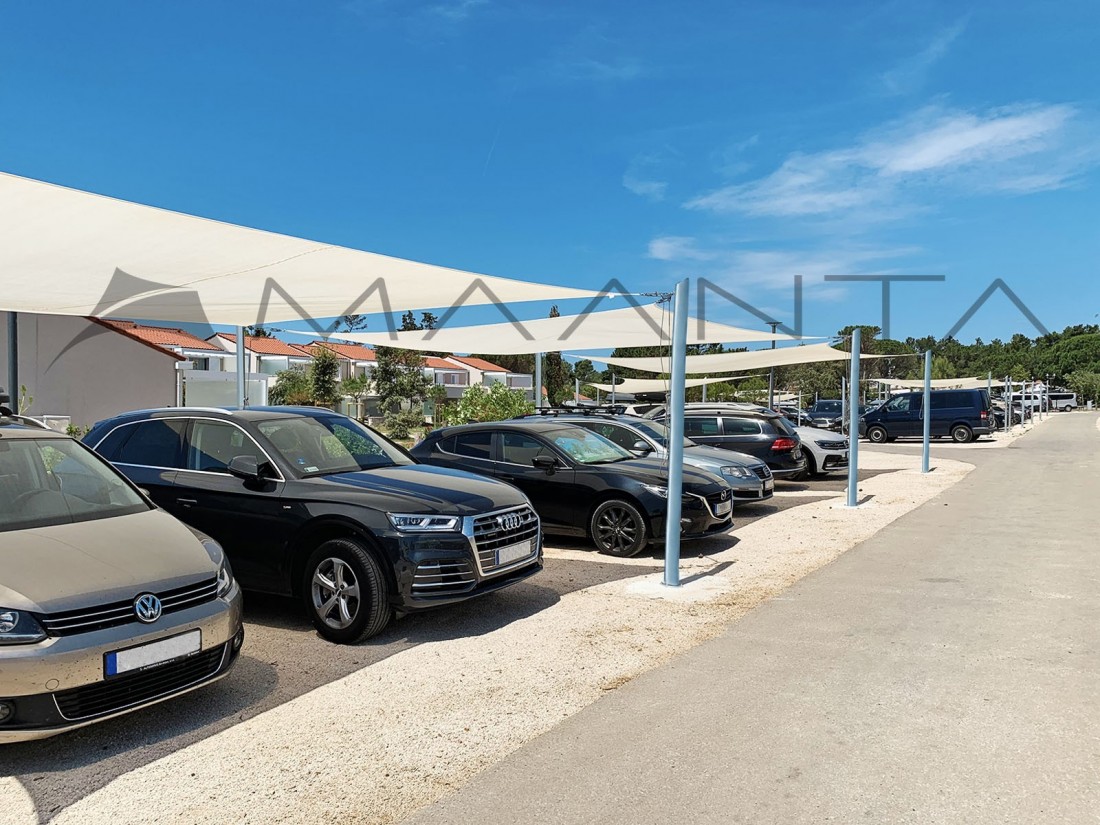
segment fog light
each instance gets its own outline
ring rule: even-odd
[[[235,651],[240,649],[243,643],[244,633],[243,628],[234,636],[233,641],[233,648]]]
[[[6,700],[0,700],[0,724],[4,724],[14,717],[15,711],[14,703]]]

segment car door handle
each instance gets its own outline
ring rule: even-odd
[[[198,500],[190,498],[177,498],[177,503],[185,506],[189,506],[198,505]]]

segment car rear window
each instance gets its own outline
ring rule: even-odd
[[[155,419],[129,425],[124,428],[132,431],[128,438],[119,442],[114,454],[100,453],[113,462],[124,464],[168,468],[182,468],[181,435],[185,426],[185,421],[181,419]],[[111,439],[105,439],[105,444]]]
[[[715,417],[686,417],[684,425],[685,427],[685,435],[689,437],[712,436],[716,436],[720,434],[718,419]]]
[[[492,433],[487,431],[458,434],[454,440],[453,453],[459,455],[488,460],[492,458],[491,447]]]

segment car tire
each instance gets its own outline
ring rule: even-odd
[[[648,541],[646,520],[638,508],[629,502],[619,499],[611,499],[598,505],[593,512],[589,524],[589,534],[598,551],[603,554],[622,558],[635,556],[644,549]]]
[[[806,459],[806,468],[791,480],[800,481],[808,480],[817,475],[819,471],[813,454],[808,451],[804,451]]]
[[[302,590],[306,608],[315,627],[321,636],[335,643],[352,644],[379,634],[389,623],[394,613],[387,599],[384,575],[378,561],[357,539],[339,538],[324,542],[311,555],[306,565]]]
[[[951,434],[952,440],[956,443],[970,443],[974,438],[974,434],[970,427],[962,424],[952,426]]]
[[[1070,406],[1065,406],[1061,408],[1061,412],[1065,412],[1067,413],[1071,411],[1072,407]]]
[[[876,425],[868,428],[867,433],[868,440],[877,444],[885,443],[888,439],[888,434],[885,428]]]

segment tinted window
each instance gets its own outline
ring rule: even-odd
[[[606,422],[593,422],[582,425],[616,444],[629,450],[639,440],[645,440],[638,434],[618,425]]]
[[[885,406],[886,409],[897,412],[908,411],[911,409],[911,400],[913,396],[907,394],[897,396],[891,399]]]
[[[781,417],[776,417],[768,420],[768,422],[775,431],[787,436],[792,436],[796,435],[796,432],[791,424],[785,419]]]
[[[842,401],[835,400],[833,401],[819,401],[813,406],[813,410],[818,413],[842,413]]]
[[[754,419],[723,418],[723,428],[726,435],[752,435],[761,433],[761,426],[759,421]]]
[[[931,409],[938,409],[960,408],[973,406],[972,396],[968,393],[962,392],[933,392],[931,395]]]
[[[524,434],[508,432],[502,435],[503,461],[526,466],[531,466],[534,458],[538,456],[547,456],[554,457],[553,452],[538,440]]]
[[[136,431],[136,424],[118,427],[108,434],[99,444],[95,446],[95,450],[111,462],[118,460],[117,455],[122,447]]]
[[[223,422],[203,420],[196,420],[192,427],[187,452],[187,469],[211,472],[227,472],[226,468],[230,460],[238,456],[247,456],[254,457],[259,465],[268,459],[249,436],[237,427]]]
[[[689,437],[706,436],[714,436],[719,435],[719,427],[717,418],[705,418],[689,417],[685,419],[685,435]]]
[[[475,432],[460,434],[455,437],[453,450],[455,454],[465,456],[483,459],[491,459],[491,432],[487,431]]]
[[[114,461],[125,464],[170,468],[179,468],[182,442],[181,435],[185,425],[184,421],[179,418],[169,420],[149,420],[131,426],[134,432],[121,446]]]

